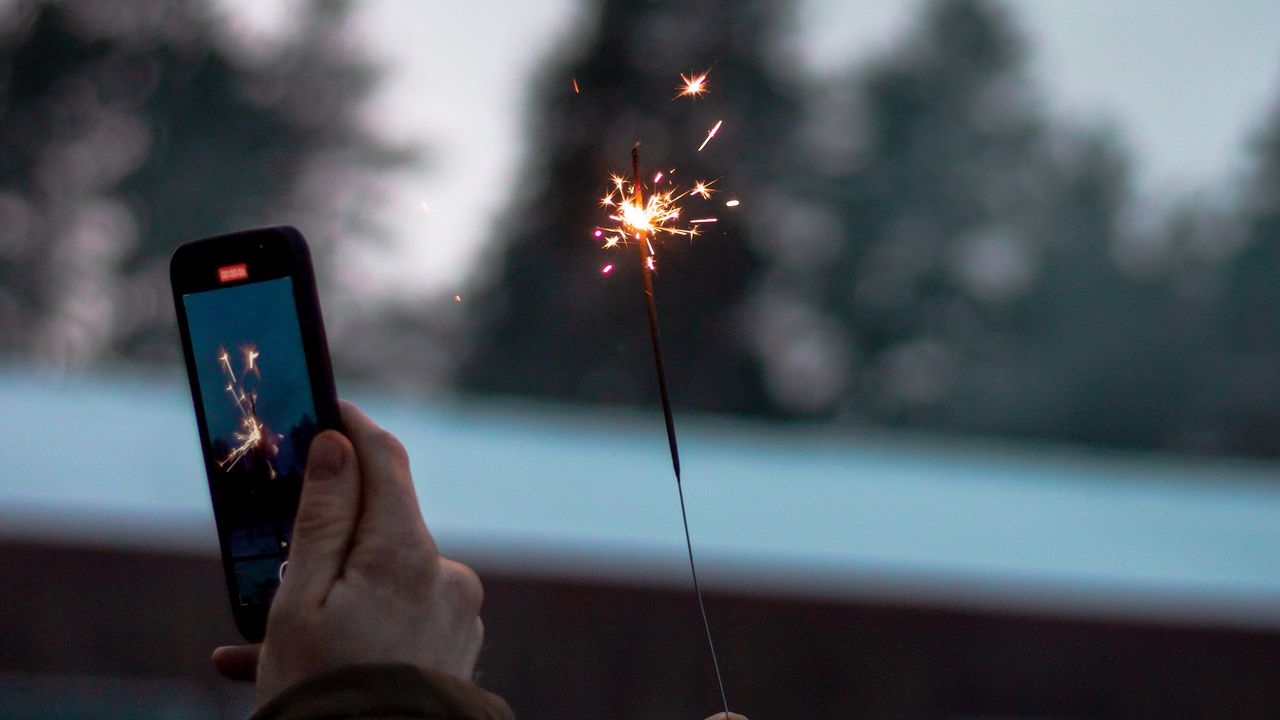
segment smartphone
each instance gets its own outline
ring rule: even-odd
[[[310,443],[321,429],[340,429],[340,417],[309,250],[302,235],[292,227],[271,227],[212,237],[184,244],[175,251],[170,264],[171,284],[232,611],[237,628],[249,642],[263,639],[270,603],[286,569],[292,531]]]

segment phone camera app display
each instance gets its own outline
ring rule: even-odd
[[[295,509],[300,495],[305,459],[318,427],[290,278],[278,279],[183,295],[201,398],[214,462],[212,492],[234,570],[240,605],[268,603],[280,582],[282,565],[287,559]]]

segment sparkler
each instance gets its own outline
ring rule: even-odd
[[[621,243],[635,242],[641,257],[641,270],[658,386],[673,469],[676,480],[692,579],[723,704],[726,719],[729,715],[727,698],[697,575],[683,493],[678,445],[662,349],[652,276],[656,269],[652,237],[661,234],[693,237],[698,234],[697,223],[715,222],[714,217],[692,220],[687,228],[679,226],[680,208],[676,203],[688,194],[697,194],[705,199],[711,197],[710,182],[698,181],[693,190],[681,194],[674,188],[659,193],[656,186],[662,176],[660,172],[654,179],[654,189],[646,202],[640,178],[638,145],[632,149],[632,183],[628,194],[625,179],[617,175],[611,177],[611,189],[602,200],[602,204],[612,210],[609,218],[617,223],[614,227],[596,230],[596,238],[610,232],[604,247],[614,247]],[[613,265],[607,265],[602,272],[607,273],[613,269]],[[705,80],[704,74],[698,80]]]
[[[239,428],[232,436],[239,443],[218,465],[225,470],[230,470],[244,457],[256,448],[260,448],[272,457],[278,453],[277,441],[284,439],[282,435],[274,434],[261,422],[256,413],[257,392],[246,390],[243,381],[250,373],[261,380],[260,366],[256,363],[261,354],[253,345],[242,347],[244,355],[244,366],[238,380],[226,348],[219,348],[218,359],[228,380],[225,390],[233,399],[241,416]],[[277,474],[268,457],[266,462],[271,480],[275,479]]]

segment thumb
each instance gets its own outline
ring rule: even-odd
[[[317,435],[311,445],[294,528],[288,568],[280,592],[299,592],[314,598],[324,598],[342,571],[351,543],[360,508],[361,478],[358,462],[350,442],[340,433],[330,430]]]
[[[726,713],[722,711],[706,718],[706,720],[747,720],[746,717],[736,713]]]
[[[218,673],[228,679],[249,682],[255,681],[262,644],[258,644],[217,647],[212,654],[212,661]]]

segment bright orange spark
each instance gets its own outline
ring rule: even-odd
[[[715,191],[711,189],[711,185],[713,185],[715,181],[703,181],[699,180],[695,184],[690,193],[701,197],[704,199],[710,199],[710,197]]]
[[[580,94],[580,90],[578,82],[576,78],[572,78],[572,83],[575,94]]]
[[[722,125],[723,120],[719,120],[709,131],[702,144],[698,147],[698,152],[701,152],[714,136],[715,136]]]
[[[708,70],[700,74],[691,74],[687,76],[682,73],[680,76],[683,84],[676,86],[679,91],[677,98],[687,96],[695,98],[708,92],[706,80],[710,71]]]
[[[690,223],[682,223],[680,200],[692,193],[709,193],[710,182],[702,182],[692,190],[683,192],[668,182],[668,189],[661,190],[636,187],[614,173],[609,179],[610,187],[601,204],[610,210],[608,217],[615,224],[607,227],[598,227],[592,233],[595,238],[604,237],[603,247],[608,249],[642,239],[646,246],[647,266],[652,264],[655,251],[653,240],[655,235],[667,234],[693,238],[699,235],[698,227]],[[663,179],[660,172],[655,181]]]

